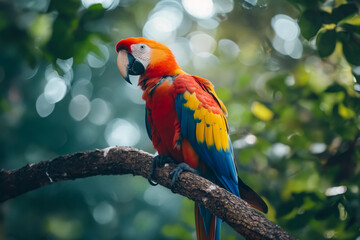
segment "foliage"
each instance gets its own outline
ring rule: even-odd
[[[124,84],[116,68],[115,45],[119,39],[146,34],[154,16],[161,17],[160,10],[165,6],[173,12],[165,16],[171,19],[181,12],[181,22],[173,32],[154,35],[155,37],[170,36],[165,43],[171,46],[181,65],[187,72],[208,78],[214,83],[218,94],[228,108],[232,143],[241,178],[265,198],[270,207],[267,217],[301,239],[355,239],[360,236],[360,139],[360,30],[359,1],[331,0],[306,0],[212,1],[219,12],[210,19],[201,19],[185,7],[187,1],[110,1],[92,5],[84,0],[12,1],[0,1],[0,168],[10,169],[63,154],[114,145],[131,145],[153,153],[152,144],[147,138],[143,120],[144,108],[141,102],[141,90]],[[149,187],[146,181],[131,176],[94,178],[57,184],[35,191],[2,204],[0,215],[0,239],[194,239],[193,209],[192,203],[160,187]],[[228,226],[223,226],[223,239],[240,239]],[[293,35],[283,30],[294,29]],[[295,31],[301,29],[301,36]]]
[[[316,36],[316,45],[320,57],[326,57],[330,55],[335,51],[336,41],[340,41],[342,43],[343,53],[347,61],[351,64],[356,65],[360,65],[360,49],[359,45],[360,41],[360,32],[358,14],[359,10],[358,3],[352,2],[341,4],[331,9],[330,13],[326,10],[330,9],[320,10],[323,6],[315,1],[311,2],[298,2],[304,5],[305,9],[301,15],[299,23],[301,30],[303,36],[308,40]],[[352,18],[355,14],[356,18]]]

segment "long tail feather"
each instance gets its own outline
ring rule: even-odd
[[[204,219],[200,211],[200,207],[196,202],[195,205],[195,222],[196,228],[197,240],[220,240],[220,230],[221,220],[214,215],[211,215],[210,226],[205,227]],[[202,207],[204,209],[201,211],[209,211]]]
[[[241,198],[251,205],[253,207],[265,213],[269,212],[268,211],[268,209],[267,205],[259,195],[242,181],[239,177],[238,180],[238,185]]]

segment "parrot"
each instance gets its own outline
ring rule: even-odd
[[[131,84],[130,76],[139,76],[138,83],[143,92],[142,98],[145,102],[145,122],[147,133],[158,153],[153,162],[149,177],[149,183],[156,184],[150,180],[155,168],[161,166],[170,159],[178,164],[170,175],[173,185],[180,174],[184,171],[194,172],[241,198],[258,210],[267,213],[268,207],[261,197],[241,180],[238,175],[235,163],[233,150],[229,134],[229,127],[227,119],[227,110],[224,104],[217,95],[211,82],[204,78],[186,73],[177,63],[174,55],[167,46],[154,40],[141,37],[133,37],[120,40],[116,45],[117,57],[117,66],[124,80]],[[200,204],[195,203],[195,219],[196,235],[198,240],[220,240],[221,219],[214,215],[207,209]]]

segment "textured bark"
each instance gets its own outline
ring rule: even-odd
[[[51,160],[27,165],[20,169],[8,171],[0,170],[0,203],[19,195],[46,185],[61,181],[100,175],[116,175],[127,174],[140,175],[147,178],[154,155],[133,148],[125,147],[114,147],[105,149],[96,150],[57,157]],[[195,174],[187,172],[181,174],[173,189],[175,192],[187,197],[201,204],[230,225],[235,230],[247,239],[295,239],[277,225],[267,219],[261,214],[253,209],[245,202],[224,189],[219,187],[211,182]],[[160,184],[170,189],[171,180],[169,176],[170,171],[174,168],[175,164],[167,164],[162,168],[158,168],[155,173],[155,180]]]

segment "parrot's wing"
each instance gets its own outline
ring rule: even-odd
[[[255,208],[266,213],[268,209],[266,204],[259,195],[248,186],[238,177],[234,160],[233,151],[228,132],[228,124],[226,118],[227,112],[225,107],[221,100],[217,97],[212,84],[207,80],[196,76],[186,75],[180,75],[174,80],[175,90],[177,94],[175,98],[176,109],[183,137],[187,138],[200,158],[212,172],[217,179],[209,179],[213,181],[218,182],[229,191],[245,200]]]
[[[216,181],[218,182],[229,191],[240,197],[238,186],[238,178],[234,161],[231,142],[229,138],[227,121],[225,116],[226,110],[221,100],[217,97],[212,85],[208,80],[198,77],[184,74],[179,76],[174,80],[175,90],[177,94],[175,98],[176,109],[181,129],[181,134],[189,141],[193,148],[200,158],[216,177]]]

